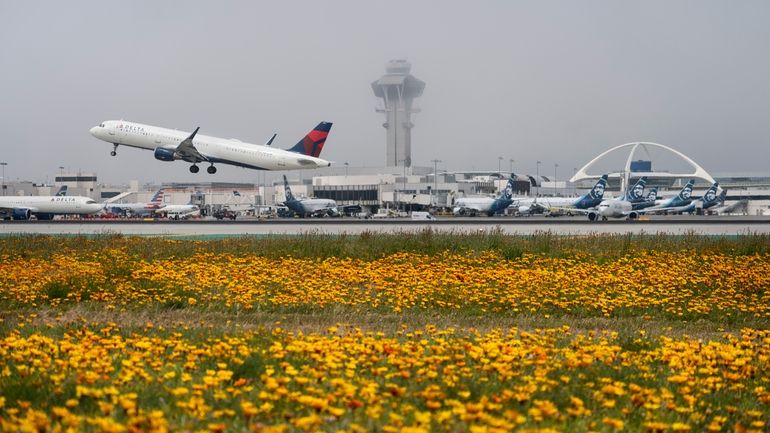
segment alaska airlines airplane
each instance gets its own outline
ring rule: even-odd
[[[102,210],[102,205],[90,198],[79,196],[60,196],[10,196],[0,197],[0,213],[2,213],[4,219],[25,220],[29,219],[33,215],[42,220],[49,220],[53,219],[54,215],[67,214],[78,214],[83,215],[96,213]]]
[[[328,122],[321,122],[292,148],[285,150],[270,147],[275,135],[264,145],[244,143],[236,139],[226,139],[203,135],[197,136],[199,127],[191,133],[119,120],[110,120],[92,128],[90,132],[94,137],[113,144],[112,156],[116,155],[117,148],[121,145],[154,151],[155,158],[161,161],[183,160],[192,164],[189,169],[193,174],[199,171],[198,163],[208,163],[207,172],[211,174],[216,173],[215,163],[219,163],[260,170],[277,170],[310,169],[331,166],[330,162],[319,158],[332,124]]]
[[[706,191],[703,196],[692,201],[688,204],[680,206],[675,206],[667,208],[661,208],[665,211],[671,213],[692,213],[696,212],[698,208],[705,210],[713,207],[724,202],[726,197],[726,191],[722,190],[721,194],[717,195],[719,188],[719,183],[715,181]]]
[[[600,219],[605,220],[609,218],[626,218],[632,220],[636,219],[641,215],[649,213],[655,213],[678,206],[686,206],[692,201],[690,197],[692,192],[693,182],[691,179],[680,192],[677,196],[658,203],[656,206],[645,209],[637,210],[634,209],[634,204],[625,197],[611,200],[606,200],[600,203],[596,210],[587,213],[588,219],[592,221]]]
[[[523,199],[518,202],[518,210],[520,214],[527,214],[539,211],[539,212],[557,210],[569,213],[573,210],[580,209],[588,209],[597,206],[602,200],[608,179],[608,175],[606,174],[601,177],[590,191],[584,195],[578,198],[564,197],[539,197],[528,199]]]
[[[283,176],[285,195],[285,200],[284,205],[303,218],[307,216],[339,216],[339,212],[337,204],[334,200],[328,199],[313,198],[299,199],[295,198],[289,186],[286,176]]]
[[[485,213],[489,216],[493,216],[496,213],[501,212],[513,203],[512,198],[515,176],[512,172],[506,187],[497,198],[487,197],[474,197],[460,198],[454,203],[453,215],[466,215],[475,216],[479,213]]]

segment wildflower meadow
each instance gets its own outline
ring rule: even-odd
[[[682,235],[507,236],[500,233],[438,233],[429,231],[391,234],[270,236],[193,240],[106,235],[91,237],[8,236],[0,239],[0,425],[2,431],[102,432],[233,431],[272,432],[603,432],[626,431],[671,432],[766,432],[770,423],[770,237],[750,234],[733,237]]]

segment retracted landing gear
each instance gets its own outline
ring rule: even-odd
[[[113,157],[117,155],[117,153],[116,151],[119,145],[120,144],[114,143],[113,142],[114,147],[110,154]]]
[[[199,167],[196,165],[194,164],[189,167],[189,171],[192,173],[198,173],[199,171]]]
[[[207,168],[207,172],[210,174],[215,174],[217,170],[215,166],[212,164]]]

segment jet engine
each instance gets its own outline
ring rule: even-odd
[[[636,212],[632,212],[628,214],[628,219],[632,220],[636,220],[639,216],[640,215]]]
[[[175,151],[172,149],[170,149],[159,147],[155,149],[154,154],[155,158],[162,161],[175,161]]]
[[[14,208],[12,212],[12,216],[14,220],[27,220],[29,219],[31,215],[31,210],[27,209]]]
[[[518,212],[523,215],[525,214],[529,214],[531,209],[530,206],[527,206],[523,205],[518,207]]]
[[[597,220],[599,215],[598,214],[597,212],[592,211],[587,214],[589,221],[595,221]]]

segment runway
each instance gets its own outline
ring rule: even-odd
[[[440,218],[435,221],[415,221],[404,219],[370,220],[344,219],[287,219],[219,221],[215,220],[176,221],[162,220],[154,221],[98,220],[7,221],[0,223],[0,236],[19,234],[81,235],[115,234],[149,236],[190,237],[256,235],[292,235],[312,233],[325,234],[359,234],[363,232],[407,232],[428,229],[444,232],[486,232],[497,231],[508,234],[529,235],[545,232],[561,235],[580,235],[610,233],[617,234],[654,234],[663,233],[675,235],[692,234],[732,236],[753,233],[770,234],[770,217],[676,216],[662,216],[640,221],[616,221],[590,222],[582,218],[573,217],[549,218],[540,217],[522,218]]]

